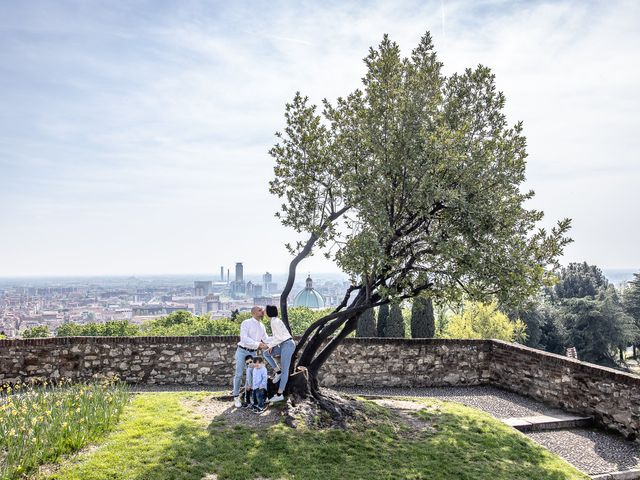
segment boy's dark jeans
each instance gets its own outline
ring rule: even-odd
[[[253,401],[255,398],[253,394],[253,390],[251,389],[246,389],[244,394],[244,398],[243,399],[245,403],[252,403],[252,399]]]
[[[253,392],[255,402],[259,408],[264,408],[266,393],[266,389],[254,389]]]

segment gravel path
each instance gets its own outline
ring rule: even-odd
[[[402,396],[413,397],[428,397],[451,401],[455,401],[486,412],[498,418],[524,417],[538,415],[559,415],[565,413],[562,410],[547,406],[539,402],[508,391],[486,386],[472,386],[468,387],[451,387],[409,388],[340,388],[339,391],[352,394],[372,395],[390,397]]]
[[[571,463],[579,469],[591,475],[620,471],[630,470],[636,468],[640,468],[640,445],[634,442],[626,441],[620,436],[607,433],[596,430],[582,429],[562,430],[530,433],[526,435],[544,446],[548,449]]]

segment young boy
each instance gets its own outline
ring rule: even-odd
[[[242,408],[252,408],[255,402],[252,389],[254,364],[253,363],[254,358],[250,355],[245,356],[246,375],[246,379],[243,397],[242,398]]]
[[[262,357],[254,357],[253,362],[253,370],[252,375],[253,379],[252,386],[255,400],[257,405],[253,410],[259,413],[265,410],[265,401],[267,385],[267,371]]]

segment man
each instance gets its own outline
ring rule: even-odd
[[[235,355],[236,367],[233,385],[234,406],[239,409],[242,405],[239,394],[242,378],[245,368],[245,360],[248,355],[255,356],[258,349],[264,349],[268,348],[266,344],[267,336],[265,328],[261,321],[264,316],[264,309],[254,306],[251,311],[252,317],[242,322],[240,329],[240,338]]]

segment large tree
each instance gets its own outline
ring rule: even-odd
[[[276,162],[269,190],[283,200],[278,215],[283,224],[306,238],[288,246],[293,258],[281,300],[282,319],[287,324],[287,303],[299,263],[315,250],[323,250],[352,280],[341,303],[329,314],[314,322],[300,338],[292,367],[296,372],[287,387],[294,401],[310,397],[336,417],[339,413],[318,390],[317,372],[344,339],[356,329],[359,316],[368,309],[393,302],[398,303],[424,292],[434,299],[459,300],[463,294],[472,301],[494,298],[504,304],[534,294],[542,285],[550,283],[571,222],[565,218],[549,231],[537,227],[544,213],[524,207],[534,192],[521,190],[525,175],[526,142],[521,123],[509,126],[503,112],[506,98],[495,87],[494,76],[485,65],[446,77],[427,32],[408,58],[402,58],[398,45],[385,36],[377,48],[371,48],[366,58],[362,87],[333,102],[324,99],[321,111],[299,92],[285,108],[285,128],[270,152]]]
[[[566,267],[562,268],[559,277],[559,281],[553,289],[552,297],[558,299],[593,297],[606,290],[609,284],[607,279],[599,267],[582,262],[583,263],[571,263]]]
[[[562,321],[566,329],[567,342],[576,347],[580,359],[607,366],[616,366],[616,351],[630,344],[637,336],[637,329],[631,318],[624,311],[613,286],[609,286],[596,297],[586,296],[579,298],[572,298],[565,300],[559,310]]]

